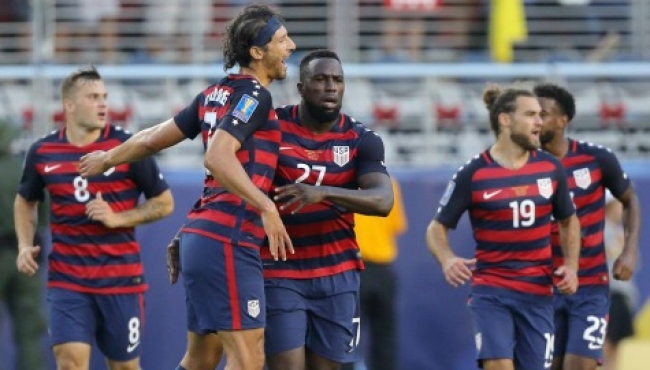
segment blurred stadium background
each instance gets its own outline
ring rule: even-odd
[[[400,278],[400,369],[473,369],[473,336],[466,311],[461,309],[468,289],[452,290],[446,286],[439,269],[424,247],[424,228],[432,216],[445,183],[453,169],[493,141],[480,95],[487,81],[506,83],[517,80],[549,79],[567,86],[576,95],[578,114],[571,126],[572,136],[613,148],[637,185],[646,215],[650,214],[648,189],[650,178],[650,0],[279,0],[263,2],[278,6],[299,49],[294,53],[289,79],[271,85],[275,105],[297,102],[296,65],[305,51],[325,47],[335,50],[343,58],[347,84],[344,111],[381,133],[387,147],[387,161],[404,188],[406,209],[411,228],[401,241],[402,251],[397,262]],[[208,84],[222,76],[220,37],[228,21],[245,0],[0,0],[0,118],[24,127],[24,144],[64,123],[57,88],[62,77],[81,65],[96,64],[108,83],[110,120],[135,132],[172,116]],[[144,369],[173,368],[184,350],[184,308],[181,287],[169,287],[165,276],[163,249],[200,190],[201,144],[186,142],[159,155],[178,201],[174,217],[142,229],[143,251],[150,286],[143,360]],[[641,240],[642,266],[636,280],[639,290],[638,309],[650,294],[650,254],[643,251],[650,238],[645,230]],[[0,370],[11,369],[12,350],[6,322],[0,338]],[[453,241],[462,253],[471,254],[469,233],[456,232]],[[104,368],[96,357],[92,369]]]

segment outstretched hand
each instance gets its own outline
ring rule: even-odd
[[[82,177],[87,178],[93,176],[98,175],[106,171],[111,167],[106,164],[107,156],[107,152],[99,150],[100,151],[94,151],[85,155],[80,158],[79,167],[79,172]]]

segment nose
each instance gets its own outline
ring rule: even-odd
[[[288,48],[291,52],[295,51],[296,47],[296,45],[292,39],[290,37],[289,39],[289,43]]]

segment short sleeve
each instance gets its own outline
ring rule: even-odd
[[[23,165],[23,171],[19,186],[18,187],[18,194],[19,194],[28,201],[43,201],[45,197],[45,184],[42,177],[37,169],[37,155],[38,143],[34,143],[30,148],[26,155]]]
[[[360,140],[357,156],[358,163],[357,176],[376,172],[388,174],[385,164],[385,154],[383,141],[379,135],[371,130],[365,129],[366,130]]]
[[[228,110],[224,116],[219,121],[218,128],[229,133],[242,143],[248,139],[253,133],[266,124],[273,106],[271,94],[265,88],[243,87],[237,90],[232,96]]]
[[[199,116],[199,107],[203,98],[203,93],[199,93],[190,104],[183,109],[174,117],[174,121],[183,134],[188,138],[193,139],[201,133],[201,120]]]
[[[169,188],[169,187],[162,174],[155,160],[151,157],[148,157],[130,164],[130,176],[136,184],[138,188],[144,195],[147,199],[155,197],[159,195]]]
[[[464,166],[456,173],[448,183],[444,193],[440,200],[438,211],[435,217],[436,221],[450,229],[456,228],[458,222],[464,212],[470,208],[472,196],[471,181],[474,172],[470,166]]]
[[[553,217],[557,220],[563,220],[575,213],[575,207],[571,195],[565,170],[559,162],[554,162],[556,169],[554,174],[555,176],[557,187],[553,199]]]
[[[613,196],[620,199],[629,187],[631,182],[627,175],[623,170],[615,154],[608,149],[603,149],[597,157],[600,166],[602,177],[602,181],[604,186],[609,189]]]

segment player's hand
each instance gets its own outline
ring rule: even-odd
[[[326,196],[324,187],[313,186],[301,183],[297,183],[275,188],[275,193],[274,200],[282,203],[278,209],[283,210],[293,207],[292,213],[296,213],[306,205],[317,203],[322,201]]]
[[[100,151],[94,151],[85,155],[81,157],[79,164],[79,172],[82,177],[87,178],[91,176],[98,175],[106,171],[111,167],[107,165],[107,155],[106,151]]]
[[[21,272],[31,276],[35,274],[39,267],[39,266],[35,259],[41,251],[41,246],[24,246],[19,248],[19,251],[16,262],[17,269]]]
[[[293,245],[277,210],[273,204],[273,207],[261,212],[262,223],[269,242],[270,253],[276,262],[280,258],[284,261],[286,261],[288,250],[292,255],[294,252]]]
[[[102,223],[107,227],[112,228],[120,227],[119,218],[113,211],[110,206],[102,197],[101,192],[97,192],[95,198],[90,201],[86,204],[86,214],[91,220],[98,221]]]
[[[167,268],[170,280],[170,284],[174,284],[178,281],[178,277],[181,270],[180,258],[179,243],[179,237],[174,237],[170,242],[167,247],[166,260],[167,264]]]
[[[454,256],[456,257],[449,258],[444,264],[443,267],[443,272],[448,283],[454,287],[457,287],[464,284],[467,281],[471,279],[472,275],[472,271],[476,263],[476,259],[468,259]]]
[[[636,253],[626,253],[625,251],[615,260],[612,271],[614,279],[625,281],[630,280],[635,270],[637,263],[637,257]]]
[[[568,295],[574,294],[577,290],[578,286],[578,280],[576,270],[572,267],[564,265],[556,269],[554,273],[557,276],[563,277],[557,285],[558,290],[563,294]]]

